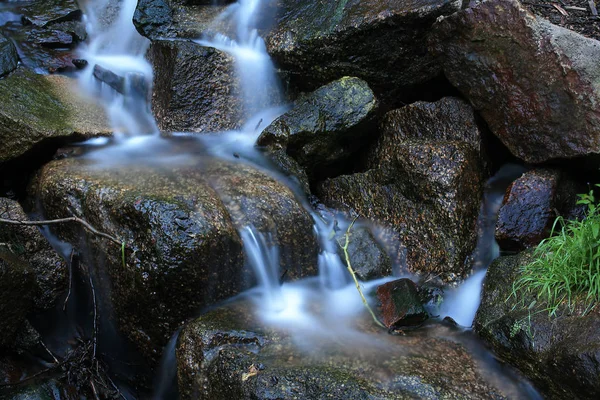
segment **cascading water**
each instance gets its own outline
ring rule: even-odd
[[[101,99],[114,130],[116,138],[147,133],[159,133],[148,103],[152,80],[152,67],[144,57],[150,42],[135,30],[132,20],[137,4],[137,0],[124,0],[119,3],[112,0],[82,2],[87,30],[90,38],[87,44],[79,49],[81,57],[87,61],[88,65],[81,74],[79,80],[82,87],[89,96]],[[113,11],[115,7],[119,7],[115,16]]]

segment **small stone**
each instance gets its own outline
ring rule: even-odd
[[[381,313],[383,322],[389,329],[395,329],[405,327],[413,327],[421,325],[429,316],[422,304],[420,300],[416,284],[409,279],[400,279],[379,286],[376,292],[381,305]]]

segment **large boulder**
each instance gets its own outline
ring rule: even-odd
[[[119,328],[147,355],[155,359],[170,336],[181,323],[204,307],[235,294],[250,285],[249,272],[244,266],[239,228],[252,225],[259,231],[272,236],[281,249],[282,268],[288,269],[290,278],[315,273],[317,252],[311,217],[296,201],[290,190],[263,173],[241,164],[232,165],[216,160],[204,159],[188,164],[166,166],[137,164],[107,168],[84,159],[61,159],[46,165],[37,177],[36,192],[48,217],[53,218],[76,216],[86,220],[98,229],[124,241],[127,247],[123,256],[121,246],[101,237],[87,234],[86,244],[82,243],[82,229],[77,224],[57,227],[59,237],[90,251],[85,258],[89,265],[95,266],[105,290],[109,291]]]
[[[61,296],[66,292],[68,285],[68,268],[66,263],[55,251],[36,226],[11,225],[0,222],[0,239],[5,251],[12,253],[11,259],[18,260],[18,264],[26,264],[34,277],[34,283],[32,292],[36,311],[43,311],[53,308]],[[16,201],[3,198],[0,198],[0,218],[16,221],[29,221],[29,217],[25,213],[22,208]]]
[[[513,293],[513,283],[520,277],[520,267],[532,261],[532,252],[528,250],[518,255],[501,257],[492,263],[485,279],[482,301],[474,322],[474,329],[494,350],[502,359],[516,367],[529,378],[551,399],[592,399],[600,396],[600,383],[598,379],[600,372],[600,312],[595,308],[586,313],[584,310],[569,311],[566,306],[561,306],[556,317],[549,317],[546,303],[532,293],[525,292]]]
[[[507,190],[503,203],[499,211],[495,235],[497,241],[501,248],[507,250],[520,250],[535,246],[549,236],[557,216],[561,215],[568,219],[582,217],[584,212],[577,216],[576,200],[577,185],[566,177],[561,171],[553,169],[536,169],[527,172],[511,184]]]
[[[284,150],[291,157],[308,173],[309,178],[328,170],[339,168],[340,164],[348,160],[369,141],[376,132],[375,119],[378,103],[367,83],[358,78],[344,77],[320,88],[297,101],[290,110],[278,118],[263,131],[257,141],[257,145],[266,147],[268,151]]]
[[[178,340],[177,355],[179,391],[182,399],[293,399],[368,399],[417,398],[426,399],[449,398],[502,398],[506,396],[479,372],[476,361],[461,344],[449,340],[423,336],[390,336],[383,330],[372,332],[372,319],[359,321],[359,331],[336,334],[331,341],[309,328],[306,332],[268,327],[252,309],[252,302],[245,301],[212,311],[191,322],[182,331]]]
[[[236,76],[233,57],[216,49],[185,41],[157,40],[151,44],[147,56],[154,68],[154,85],[152,107],[160,129],[167,131],[212,132],[232,129],[240,127],[243,104],[240,98],[239,82]]]
[[[440,66],[427,50],[426,38],[431,26],[438,17],[452,14],[461,8],[461,1],[443,0],[431,0],[417,1],[395,0],[390,1],[372,0],[333,2],[284,0],[281,4],[280,16],[273,29],[266,39],[268,51],[280,67],[291,72],[304,87],[314,88],[344,76],[355,76],[365,80],[378,92],[394,90],[427,81],[440,73]]]
[[[486,0],[439,21],[436,25],[431,40],[431,48],[443,58],[444,72],[451,83],[458,88],[480,113],[494,133],[514,155],[529,163],[539,163],[554,159],[593,155],[600,153],[600,87],[597,82],[600,78],[600,42],[586,38],[570,30],[553,25],[544,19],[533,16],[517,0]]]
[[[74,79],[62,76],[41,76],[24,69],[19,69],[0,81],[0,97],[8,100],[0,103],[0,141],[3,145],[0,149],[0,163],[16,158],[41,145],[50,141],[74,141],[102,135],[110,135],[111,131],[103,110],[100,106],[78,95],[75,90],[76,84]]]
[[[468,257],[474,248],[476,240],[476,225],[482,191],[484,158],[481,152],[481,138],[472,109],[458,99],[444,99],[434,103],[421,102],[387,113],[380,128],[382,135],[370,153],[368,171],[329,179],[318,185],[317,194],[325,205],[353,213],[382,225],[382,241],[387,244],[388,254],[395,254],[394,264],[413,272],[425,272],[450,280],[463,276],[470,270]]]

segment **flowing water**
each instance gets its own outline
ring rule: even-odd
[[[355,329],[353,320],[365,315],[365,309],[338,250],[340,245],[332,235],[333,230],[345,231],[351,223],[335,212],[315,211],[303,194],[297,182],[279,173],[253,146],[260,132],[257,125],[263,128],[285,111],[275,70],[257,30],[257,21],[265,4],[260,0],[242,0],[227,7],[215,26],[229,26],[224,31],[214,30],[196,41],[201,45],[214,47],[234,56],[241,84],[246,124],[241,130],[198,136],[181,133],[170,139],[160,137],[149,104],[153,69],[144,58],[149,42],[137,33],[131,21],[137,0],[123,0],[116,14],[111,14],[115,2],[105,0],[83,2],[90,40],[80,51],[89,64],[79,77],[82,90],[92,97],[99,97],[105,106],[116,133],[115,138],[95,140],[85,143],[87,151],[84,156],[100,168],[125,168],[129,165],[164,165],[170,167],[195,163],[199,157],[216,157],[234,163],[248,163],[285,183],[312,217],[320,248],[318,260],[320,276],[292,283],[281,284],[280,251],[272,239],[277,232],[259,231],[252,225],[242,226],[239,231],[243,243],[247,262],[253,269],[258,285],[245,294],[255,301],[257,314],[265,324],[284,328],[292,332],[300,348],[308,348],[316,341],[334,338],[336,342],[347,342],[349,347],[376,342],[372,337]],[[447,293],[447,301],[440,310],[442,316],[449,315],[467,329],[458,328],[451,331],[425,328],[422,334],[448,336],[469,346],[473,352],[482,354],[479,358],[491,376],[509,376],[500,386],[507,385],[524,397],[536,397],[535,392],[519,388],[518,379],[501,368],[468,331],[478,305],[485,268],[498,253],[493,244],[493,227],[501,198],[498,190],[490,190],[486,195],[482,209],[482,236],[477,248],[478,270],[458,288]],[[176,333],[166,349],[156,382],[155,399],[172,398],[175,373],[174,353],[177,337]],[[123,85],[116,87],[101,80],[108,72],[117,76]],[[367,293],[392,277],[362,284],[363,292]],[[130,399],[128,388],[123,385],[122,392]],[[193,141],[182,144],[180,140]]]

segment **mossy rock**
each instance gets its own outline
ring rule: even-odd
[[[0,151],[0,162],[5,162],[20,156],[48,141],[55,140],[81,140],[92,137],[110,135],[111,131],[104,113],[100,106],[82,98],[75,91],[76,83],[74,79],[61,76],[51,76],[39,75],[21,68],[0,81],[0,97],[7,100],[0,103],[0,141],[3,145]]]

